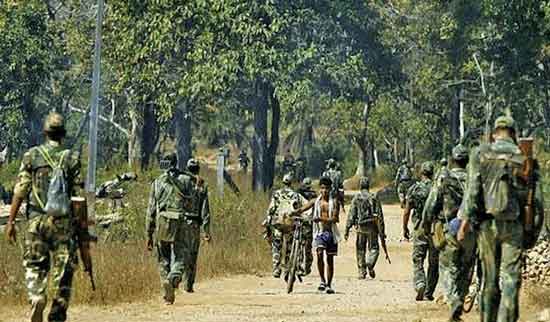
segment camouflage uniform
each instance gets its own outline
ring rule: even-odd
[[[369,192],[368,189],[362,188],[361,192],[353,198],[350,211],[347,222],[345,232],[347,237],[351,228],[355,225],[357,234],[356,241],[356,254],[359,277],[364,278],[367,273],[367,268],[374,276],[374,269],[380,252],[379,239],[379,235],[385,238],[384,218],[381,204],[375,195]],[[368,256],[365,255],[368,248]]]
[[[459,320],[463,309],[465,296],[468,292],[475,260],[475,238],[473,234],[469,234],[463,242],[459,243],[456,236],[457,232],[454,228],[458,227],[459,220],[457,216],[462,200],[466,183],[467,174],[465,169],[457,167],[452,169],[441,171],[433,186],[425,205],[421,225],[427,231],[433,230],[432,225],[440,225],[443,229],[445,241],[444,245],[440,250],[439,262],[446,299],[451,309],[451,321]],[[453,151],[453,159],[458,160],[467,160],[467,148],[458,145]]]
[[[343,175],[341,171],[337,169],[337,165],[335,159],[330,159],[328,162],[328,168],[324,173],[323,171],[322,177],[326,177],[330,179],[332,183],[330,194],[331,197],[339,201],[341,207],[345,206],[344,205]]]
[[[73,275],[78,263],[75,229],[75,219],[71,213],[65,216],[55,217],[44,212],[44,206],[47,202],[47,194],[52,168],[46,160],[46,157],[64,169],[68,190],[74,194],[81,183],[80,176],[80,159],[78,154],[66,149],[58,142],[50,140],[44,144],[32,148],[24,154],[14,191],[15,197],[28,200],[27,213],[27,221],[25,236],[23,262],[25,270],[25,280],[30,301],[32,306],[31,322],[39,322],[43,320],[43,311],[47,302],[48,275],[51,271],[53,291],[49,294],[53,295],[51,310],[48,316],[48,321],[52,322],[65,321],[67,317],[67,311],[71,294]],[[47,129],[48,122],[63,125],[63,118],[58,114],[54,113],[49,115],[45,124]]]
[[[411,171],[407,164],[404,162],[398,169],[395,179],[397,190],[398,195],[402,208],[404,208],[406,200],[406,194],[410,188],[414,183]]]
[[[302,226],[304,242],[305,255],[304,272],[306,276],[310,274],[313,261],[312,242],[313,244],[313,229],[312,222],[304,221]],[[297,192],[308,201],[312,200],[316,198],[318,194],[311,189],[311,179],[305,178],[302,185]]]
[[[187,172],[180,172],[174,168],[161,175],[153,182],[150,194],[146,229],[150,237],[155,236],[161,282],[163,286],[164,298],[169,302],[173,302],[173,288],[177,288],[181,279],[185,280],[185,289],[191,291],[195,280],[197,259],[200,243],[200,231],[202,226],[204,233],[209,234],[210,219],[207,188],[202,178]]]
[[[267,211],[267,216],[264,222],[264,226],[271,232],[273,273],[274,277],[280,276],[281,272],[281,257],[285,256],[285,263],[288,263],[291,249],[290,245],[293,243],[293,232],[291,228],[289,231],[284,231],[273,226],[273,224],[275,217],[283,215],[280,211],[287,211],[280,208],[281,203],[285,202],[294,205],[294,209],[297,209],[306,203],[306,199],[289,187],[284,188],[276,191],[273,194],[271,202]],[[286,251],[284,255],[282,254],[284,241],[287,243]]]
[[[439,254],[433,245],[432,240],[422,232],[421,225],[422,214],[425,202],[428,196],[432,186],[432,180],[428,179],[424,179],[410,187],[407,193],[406,198],[407,208],[414,210],[412,215],[413,231],[413,250],[412,254],[413,268],[413,281],[414,287],[417,293],[424,291],[424,296],[429,299],[432,298],[438,281],[439,273],[438,263],[439,259]],[[424,269],[424,262],[428,257],[428,266],[427,275]]]
[[[468,186],[465,194],[464,209],[464,216],[470,220],[479,223],[478,240],[483,278],[483,287],[480,302],[481,322],[516,322],[519,317],[519,291],[521,284],[521,271],[524,233],[521,213],[523,204],[520,196],[526,191],[526,187],[514,173],[516,169],[521,169],[523,162],[525,158],[512,138],[497,138],[494,143],[482,145],[472,152],[468,176]],[[496,121],[495,128],[514,128],[514,120],[508,117],[499,117]]]

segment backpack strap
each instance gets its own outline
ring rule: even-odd
[[[62,154],[58,162],[57,167],[55,164],[53,160],[47,151],[42,146],[38,146],[37,150],[41,155],[50,167],[53,169],[61,168],[62,165],[67,154],[68,154],[69,150],[65,150]],[[35,199],[38,203],[40,207],[42,210],[46,207],[44,203],[39,196],[37,192],[37,188],[34,181],[32,183],[32,192]]]

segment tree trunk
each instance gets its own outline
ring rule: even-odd
[[[254,136],[251,144],[252,150],[252,186],[253,190],[261,190],[265,191],[273,186],[275,171],[275,160],[279,143],[280,107],[279,102],[275,94],[275,90],[272,84],[262,79],[258,79],[255,85],[257,104],[254,113]],[[271,139],[268,143],[268,112],[270,108],[272,112],[271,133]]]
[[[130,134],[128,138],[128,163],[130,168],[136,170],[141,169],[142,141],[143,143],[143,118],[140,111],[133,107],[130,107],[129,111],[129,115],[131,124],[130,129]]]
[[[267,186],[266,181],[265,171],[267,159],[267,151],[268,147],[267,140],[267,135],[268,103],[264,94],[265,90],[264,89],[265,85],[263,81],[257,79],[255,86],[257,101],[254,112],[254,135],[251,146],[252,146],[252,188],[254,191],[265,190]]]
[[[181,170],[185,169],[187,162],[192,156],[192,122],[191,109],[188,102],[184,102],[184,103],[177,107],[174,115],[175,129],[176,144],[176,148],[178,159],[178,168]]]
[[[460,113],[462,98],[462,88],[458,86],[455,96],[455,103],[451,106],[450,117],[449,119],[451,144],[453,146],[459,142],[460,138]]]
[[[143,124],[142,137],[142,149],[141,158],[140,162],[141,170],[146,170],[150,164],[150,160],[159,137],[159,133],[157,120],[155,114],[155,104],[146,104],[143,115],[144,120]]]
[[[361,177],[367,175],[369,166],[369,160],[372,160],[372,148],[371,148],[368,136],[368,125],[370,106],[370,102],[366,102],[364,106],[363,115],[363,122],[360,136],[356,140],[360,153],[357,166],[356,176]]]
[[[23,97],[22,108],[25,128],[28,132],[27,141],[25,148],[29,148],[36,145],[40,144],[41,140],[42,128],[42,121],[39,114],[35,112],[32,96],[27,94]],[[16,151],[19,153],[20,151]]]

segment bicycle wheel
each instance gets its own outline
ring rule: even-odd
[[[287,284],[287,293],[289,294],[293,291],[293,287],[296,280],[296,273],[298,265],[298,256],[300,248],[300,241],[298,237],[293,240],[289,264]]]

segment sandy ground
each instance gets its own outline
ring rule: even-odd
[[[319,281],[317,272],[305,279],[303,284],[296,284],[294,293],[287,295],[284,281],[275,279],[269,276],[241,276],[205,281],[196,285],[196,293],[190,294],[179,293],[173,306],[164,306],[159,298],[145,299],[142,302],[105,307],[71,306],[69,313],[69,321],[80,322],[152,322],[160,321],[173,322],[219,322],[252,321],[257,322],[324,321],[350,322],[354,321],[371,322],[408,321],[412,322],[447,321],[447,307],[431,302],[415,302],[411,279],[411,243],[400,242],[400,209],[396,206],[385,206],[387,233],[389,237],[389,248],[392,264],[385,263],[382,253],[376,269],[377,275],[375,280],[357,281],[354,245],[355,235],[351,236],[349,242],[340,244],[340,255],[336,260],[336,272],[334,287],[337,293],[332,296],[315,291]],[[0,321],[24,321],[25,312],[9,312],[0,316]],[[535,321],[534,313],[522,306],[522,321]],[[476,312],[465,316],[465,322],[480,321]]]

